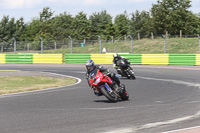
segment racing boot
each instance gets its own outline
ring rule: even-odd
[[[100,94],[98,90],[94,87],[91,87],[91,90],[93,90],[95,95],[98,96],[100,96]]]
[[[96,96],[100,96],[100,94],[98,90],[94,89],[94,93]]]
[[[126,91],[125,90],[125,85],[120,83],[120,80],[117,78],[115,78],[116,85],[117,84],[119,87],[120,92]]]

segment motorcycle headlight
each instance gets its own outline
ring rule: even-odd
[[[100,77],[98,77],[94,82],[95,86],[96,85],[100,82]]]

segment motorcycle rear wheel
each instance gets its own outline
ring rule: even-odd
[[[113,94],[113,95],[109,93],[107,89],[104,87],[102,87],[101,90],[102,94],[110,101],[112,102],[116,102],[117,101],[117,97]]]

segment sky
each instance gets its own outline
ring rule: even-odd
[[[135,12],[136,10],[141,11],[148,11],[152,8],[152,4],[157,4],[157,0],[0,0],[0,20],[1,20],[3,16],[7,16],[8,14],[9,18],[10,18],[14,17],[17,21],[20,17],[23,17],[25,22],[30,22],[34,18],[39,18],[39,13],[42,12],[42,11],[44,7],[49,7],[53,12],[54,10],[54,16],[65,12],[70,14],[74,16],[78,14],[81,10],[82,11],[87,14],[88,18],[92,13],[96,12],[100,12],[104,10],[105,10],[114,18],[119,14],[123,14],[125,10],[126,11],[128,15]],[[192,7],[188,10],[190,10],[194,13],[200,13],[200,0],[191,0],[191,3]]]

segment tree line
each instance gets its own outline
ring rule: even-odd
[[[165,34],[166,30],[170,35],[178,35],[181,30],[184,35],[195,35],[200,33],[200,13],[195,15],[192,11],[188,11],[191,6],[191,0],[158,0],[156,4],[152,4],[152,8],[148,11],[136,11],[128,15],[128,14],[125,10],[123,14],[116,15],[114,19],[105,9],[101,11],[92,13],[88,18],[87,14],[82,11],[73,17],[70,13],[65,12],[58,15],[54,15],[54,11],[52,11],[50,7],[44,7],[42,11],[39,13],[39,17],[31,20],[29,23],[25,23],[22,16],[19,20],[15,20],[15,18],[9,18],[9,16],[4,16],[0,22],[0,42],[7,42],[12,41],[13,36],[17,41],[39,41],[39,37],[42,37],[45,41],[52,40],[64,40],[70,36],[75,40],[97,40],[99,35],[103,40],[110,40],[114,37],[116,39],[125,39],[121,37],[126,35],[130,35],[136,38],[138,33],[144,37],[150,37],[152,33],[155,35]]]

